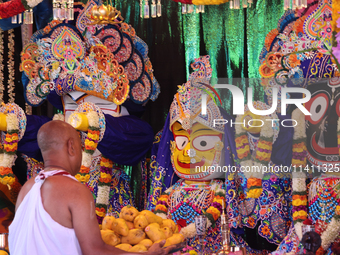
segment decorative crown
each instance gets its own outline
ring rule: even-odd
[[[170,124],[169,129],[176,121],[180,122],[184,129],[190,129],[193,122],[198,122],[219,132],[224,133],[224,125],[216,126],[213,125],[213,119],[222,119],[222,116],[218,107],[212,99],[210,95],[217,92],[209,85],[212,71],[209,60],[209,56],[203,56],[194,60],[196,61],[190,65],[195,71],[190,76],[188,81],[182,85],[178,86],[178,91],[175,96],[170,108]],[[209,94],[207,102],[207,115],[201,115],[201,105],[202,99],[201,99],[203,91],[205,91]]]
[[[123,18],[120,11],[110,5],[103,5],[99,6],[93,6],[88,17],[88,18],[93,22],[87,25],[94,25],[98,24],[100,25],[111,24],[115,24],[122,23],[124,19]]]

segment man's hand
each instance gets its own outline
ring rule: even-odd
[[[147,254],[150,255],[164,255],[171,254],[177,251],[181,248],[184,248],[182,244],[183,243],[176,245],[172,245],[165,248],[163,248],[164,244],[165,244],[166,240],[162,240],[161,242],[153,244],[150,248]]]

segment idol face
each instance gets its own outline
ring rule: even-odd
[[[192,180],[205,180],[217,178],[216,171],[209,171],[210,167],[218,165],[220,162],[223,145],[222,141],[223,135],[222,133],[205,126],[200,123],[196,123],[192,125],[191,129],[185,130],[179,122],[175,122],[172,126],[171,129],[174,136],[174,140],[171,146],[172,153],[171,160],[176,173],[180,178]]]

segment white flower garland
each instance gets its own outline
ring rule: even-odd
[[[325,231],[322,233],[321,238],[322,242],[321,243],[322,248],[326,251],[334,241],[339,235],[340,229],[340,222],[339,218],[338,221],[334,216],[331,221],[328,225]]]
[[[65,117],[64,114],[58,113],[59,114],[55,114],[53,117],[53,120],[56,120],[65,121]]]
[[[97,204],[101,204],[108,205],[109,204],[109,200],[110,186],[98,186],[97,197],[96,202]]]
[[[263,137],[267,139],[273,138],[274,134],[274,132],[272,126],[272,122],[266,121],[267,117],[261,117],[261,121],[262,120],[264,124],[261,128],[260,137]],[[255,170],[256,169],[262,169],[263,165],[259,162],[253,161],[255,160],[249,159],[251,160],[240,160],[240,164],[243,168],[244,169],[248,169],[248,168],[252,169],[252,166],[256,166]],[[262,179],[263,177],[263,171],[255,172],[251,171],[247,172],[245,170],[244,174],[247,179],[250,178],[255,178]],[[235,128],[236,135],[240,135],[241,133],[245,132],[242,127],[241,125],[236,125]],[[236,118],[235,123],[241,123],[244,116],[240,115],[239,114]]]
[[[188,226],[181,228],[180,233],[181,234],[183,235],[185,239],[188,238],[192,238],[196,236],[197,232],[196,233],[196,228],[194,223],[190,223]],[[206,229],[209,229],[211,227],[212,223],[208,220],[207,219],[207,224]]]
[[[306,183],[306,176],[305,172],[293,172],[292,175],[292,192],[306,192],[307,188]],[[302,139],[306,139],[305,121],[298,121],[296,126],[294,128],[293,142],[294,140],[296,141]],[[299,120],[304,120],[305,117],[301,110],[297,108],[293,111],[292,115],[292,119]],[[296,222],[294,225],[295,231],[299,239],[302,240],[302,230],[303,222]]]

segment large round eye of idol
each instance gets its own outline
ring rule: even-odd
[[[199,123],[195,123],[190,130],[185,130],[179,122],[175,122],[171,127],[174,137],[174,144],[172,147],[172,153],[171,158],[173,167],[177,175],[181,178],[188,180],[206,180],[223,177],[225,173],[221,171],[221,167],[217,168],[220,163],[221,155],[223,147],[222,139],[223,135],[219,132],[214,130]]]
[[[261,127],[263,124],[260,116],[256,115],[249,111],[246,111],[242,119],[242,121],[244,124],[244,125],[242,124],[243,129],[248,132],[253,134],[257,134],[261,132]]]

